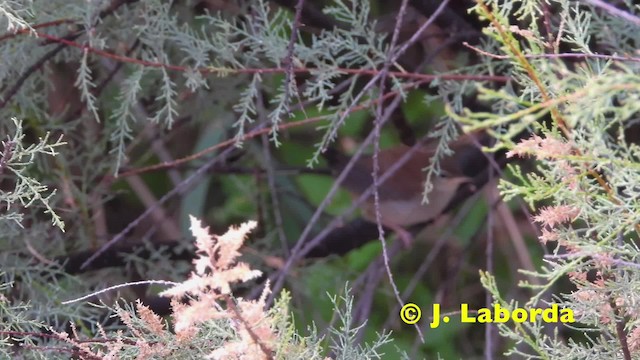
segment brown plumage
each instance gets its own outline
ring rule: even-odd
[[[487,145],[490,138],[483,133],[463,136],[449,145],[455,154],[440,159],[441,174],[432,177],[433,188],[428,197],[429,201],[426,205],[421,202],[426,176],[423,170],[429,166],[437,143],[433,141],[423,145],[378,188],[382,225],[396,231],[404,242],[408,244],[407,233],[401,228],[432,221],[441,215],[457,192],[460,186],[472,186],[472,178],[478,171],[479,165],[486,166],[484,155],[474,143],[473,138],[481,144]],[[373,156],[364,154],[355,163],[341,185],[357,198],[373,184]],[[379,178],[412,148],[401,144],[392,148],[381,150],[378,155],[379,167]],[[324,155],[336,177],[346,168],[350,158],[334,149],[328,149]],[[372,194],[361,206],[364,218],[372,222],[376,221],[374,198]]]

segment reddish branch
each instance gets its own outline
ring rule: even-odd
[[[183,72],[192,71],[196,71],[204,74],[213,73],[259,74],[271,74],[275,73],[279,74],[288,72],[287,67],[261,68],[251,68],[237,69],[206,67],[204,68],[192,69],[188,67],[144,60],[120,55],[110,52],[90,47],[67,39],[45,34],[37,33],[37,36],[51,41],[86,50],[90,52],[116,61],[135,64],[150,67]],[[431,81],[438,79],[461,81],[489,81],[505,83],[509,81],[510,77],[504,76],[451,74],[435,75],[403,72],[399,71],[389,71],[389,75],[394,77],[414,80]],[[376,69],[354,69],[337,67],[337,71],[345,74],[360,75],[376,75],[381,71]],[[294,73],[312,73],[318,69],[312,68],[300,67],[290,70]]]
[[[194,154],[169,162],[165,162],[141,168],[126,171],[119,174],[118,177],[123,177],[175,167],[194,160],[210,153],[237,143],[237,139],[229,139],[202,150]],[[278,125],[278,130],[282,130],[301,126],[318,122],[326,119],[328,116],[317,116],[299,121]],[[392,91],[385,94],[381,97],[372,101],[372,103],[367,103],[353,107],[352,112],[369,108],[372,105],[386,100],[398,95],[398,91]],[[243,141],[250,139],[263,134],[267,134],[275,130],[273,127],[264,127],[252,131],[246,134],[242,137]],[[415,83],[416,86],[420,83]]]
[[[22,86],[28,77],[34,73],[48,61],[65,48],[65,44],[63,41],[72,42],[81,35],[84,31],[75,31],[62,38],[55,38],[62,41],[54,41],[60,44],[54,49],[48,52],[21,74],[16,83],[12,86],[1,96],[3,100],[0,104],[0,108],[5,107]],[[139,0],[113,0],[109,6],[99,13],[98,18],[102,19],[110,15],[117,10],[120,6],[138,1]],[[46,27],[43,25],[53,26],[54,22],[41,24],[40,27]],[[39,37],[44,37],[36,31],[35,35]],[[20,34],[24,34],[24,32],[17,31]],[[56,20],[60,22],[67,20]],[[15,33],[11,35],[15,37]],[[4,38],[9,35],[5,35]]]
[[[4,35],[0,36],[0,42],[23,34],[27,34],[34,30],[43,28],[57,26],[63,24],[69,23],[73,23],[73,21],[69,19],[62,19],[58,20],[52,21],[31,26],[30,28],[26,28],[22,29],[12,32],[7,33]]]

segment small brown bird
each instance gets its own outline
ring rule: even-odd
[[[426,175],[423,170],[429,166],[437,143],[434,141],[424,144],[412,154],[410,158],[378,187],[379,207],[382,225],[394,231],[408,248],[411,242],[411,236],[404,228],[434,220],[445,211],[462,185],[474,189],[473,177],[489,165],[485,156],[474,141],[486,146],[491,139],[487,134],[464,135],[449,145],[455,154],[440,159],[441,174],[432,177],[433,190],[428,195],[429,204],[423,204],[422,199]],[[359,158],[346,176],[341,185],[357,198],[373,184],[373,155],[364,155]],[[382,150],[378,155],[379,168],[378,179],[412,148],[401,144],[400,146]],[[351,158],[330,147],[324,154],[333,173],[337,177],[346,167]],[[361,206],[363,216],[367,221],[376,222],[375,201],[372,193]]]

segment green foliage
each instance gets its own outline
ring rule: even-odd
[[[18,212],[11,211],[12,204],[17,203],[27,208],[36,203],[45,208],[45,213],[50,215],[53,224],[64,231],[64,223],[51,207],[48,201],[56,194],[55,190],[48,192],[48,188],[35,178],[28,176],[28,168],[35,162],[35,158],[41,154],[55,156],[57,148],[65,144],[61,138],[50,144],[48,132],[43,139],[39,139],[38,143],[25,146],[24,135],[21,121],[13,118],[14,130],[14,135],[2,142],[3,149],[0,160],[0,173],[10,173],[15,176],[16,180],[13,190],[0,193],[0,200],[6,204],[7,214],[0,214],[0,223],[11,220],[20,224],[24,216]]]
[[[171,329],[149,331],[154,320],[140,316],[142,306],[124,300],[141,294],[101,294],[102,308],[62,305],[60,301],[130,279],[162,276],[175,280],[187,274],[186,264],[173,265],[166,259],[179,253],[149,246],[116,258],[123,267],[74,276],[65,270],[67,256],[79,250],[96,250],[128,224],[138,225],[130,238],[170,243],[183,241],[186,215],[201,212],[218,228],[268,209],[260,235],[268,239],[279,237],[281,248],[268,254],[257,251],[256,257],[280,271],[282,258],[332,187],[333,181],[315,174],[298,176],[294,182],[275,170],[280,163],[317,166],[321,152],[338,138],[354,141],[388,119],[369,120],[389,90],[398,93],[407,122],[423,130],[428,122],[439,145],[426,172],[425,203],[432,188],[431,179],[442,175],[440,159],[451,153],[448,144],[464,131],[486,130],[500,140],[496,148],[508,148],[510,156],[536,159],[535,168],[511,164],[512,181],[502,181],[499,188],[505,201],[522,199],[535,213],[533,220],[540,225],[538,239],[551,253],[520,247],[539,267],[508,275],[510,259],[503,260],[479,277],[494,302],[508,308],[558,305],[575,310],[576,324],[495,323],[503,340],[499,351],[526,359],[593,359],[638,357],[640,350],[640,251],[638,244],[640,209],[640,148],[633,136],[640,112],[639,10],[631,1],[619,1],[617,11],[596,2],[479,0],[472,10],[484,23],[484,37],[471,53],[479,59],[472,65],[459,67],[430,82],[431,89],[414,90],[426,80],[401,68],[399,46],[390,47],[390,33],[381,32],[371,13],[384,12],[385,4],[363,0],[327,2],[321,14],[336,22],[332,29],[302,31],[295,14],[266,1],[223,2],[0,0],[0,47],[0,136],[0,264],[0,355],[40,358],[66,357],[46,348],[61,341],[67,323],[77,324],[76,335],[107,338],[120,347],[69,341],[80,357],[106,349],[123,358],[141,356],[135,342],[171,347],[173,356],[201,357],[239,335],[237,318],[203,322],[186,344]],[[301,292],[311,304],[300,305],[285,292],[267,314],[278,325],[275,352],[281,359],[331,357],[342,359],[389,358],[392,343],[385,326],[396,300],[369,302],[377,314],[364,323],[356,321],[353,299],[345,287],[342,298],[317,299],[326,292],[335,293],[381,256],[381,244],[375,243],[335,260],[300,269]],[[418,355],[468,356],[451,341],[472,327],[448,325],[428,334],[426,344],[416,346]],[[475,235],[483,231],[494,204],[477,204],[454,233],[454,246],[472,246]],[[253,157],[253,171],[214,180],[211,171],[245,171],[221,142],[227,139]],[[217,155],[181,173],[186,162],[176,159],[201,150]],[[365,145],[398,143],[394,130],[366,136]],[[143,206],[154,216],[147,222],[130,220],[124,213],[137,211],[132,204]],[[343,192],[324,210],[335,215],[352,203]],[[332,314],[337,323],[319,331],[295,328],[294,324],[328,322]],[[413,297],[436,302],[435,291],[421,283]],[[134,171],[150,163],[169,169],[167,176]],[[475,81],[473,76],[509,76],[508,85]],[[195,7],[224,2],[224,11],[203,11],[194,17]],[[122,226],[104,213],[110,205],[128,222]],[[295,123],[317,116],[317,133]],[[395,277],[402,290],[415,279],[413,273]],[[201,178],[200,188],[176,202],[167,198],[185,193]],[[396,344],[407,348],[412,340],[401,330]],[[181,208],[177,227],[164,211]],[[119,316],[118,324],[97,318],[106,311]],[[478,270],[474,263],[460,277],[471,278]],[[368,295],[386,294],[392,290],[383,285]],[[296,310],[307,317],[294,321],[289,314]],[[419,281],[438,277],[435,272],[415,278]],[[521,289],[504,288],[519,278]],[[390,270],[400,269],[409,262],[397,261]],[[528,298],[511,299],[514,293],[526,293]],[[456,62],[465,63],[472,57],[458,56]],[[133,192],[140,198],[122,200]],[[272,155],[269,144],[280,146]],[[521,139],[524,130],[535,134]],[[264,143],[252,142],[260,134]]]
[[[556,332],[549,332],[543,323],[497,324],[502,335],[528,347],[514,347],[507,354],[529,359],[585,359],[624,358],[637,352],[638,316],[632,308],[640,299],[636,290],[638,274],[637,220],[640,216],[637,205],[638,157],[637,144],[627,142],[626,130],[635,122],[638,111],[637,63],[585,57],[571,67],[563,62],[546,60],[544,37],[534,21],[542,12],[527,2],[518,7],[513,2],[499,8],[478,5],[475,10],[491,22],[487,31],[512,62],[513,76],[519,86],[518,91],[480,89],[484,100],[497,104],[493,113],[470,113],[461,119],[471,128],[503,127],[499,137],[509,144],[512,136],[526,125],[533,127],[542,134],[522,142],[512,150],[513,155],[534,157],[538,160],[535,173],[527,172],[516,166],[511,169],[518,182],[501,184],[502,194],[507,198],[520,197],[540,213],[533,219],[542,225],[541,242],[554,244],[552,253],[544,257],[545,264],[538,271],[525,273],[538,281],[521,283],[535,292],[523,307],[538,307],[553,303],[574,310],[580,323],[573,326],[582,331],[587,341],[563,341]],[[558,40],[571,45],[573,51],[591,55],[590,38],[602,38],[603,23],[611,34],[628,34],[628,23],[614,16],[597,15],[599,25],[594,26],[594,17],[589,8],[563,1],[556,1],[551,4],[561,10],[562,28]],[[517,304],[504,298],[491,274],[482,274],[483,283],[493,296],[495,302],[513,309]],[[626,53],[626,42],[638,43],[637,33],[620,42],[610,43],[613,53]],[[547,296],[559,280],[568,278],[575,289]],[[527,27],[526,34],[510,26],[508,16],[519,16]],[[542,126],[536,121],[550,116],[550,126]],[[595,274],[595,280],[587,281],[587,274]]]

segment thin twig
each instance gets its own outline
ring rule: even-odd
[[[461,223],[471,211],[480,193],[476,193],[457,211],[454,218],[450,222],[446,229],[437,239],[425,258],[420,263],[420,267],[414,272],[410,282],[406,286],[402,294],[402,299],[405,300],[411,296],[420,282],[440,253],[442,249],[450,240],[453,234]],[[383,328],[388,328],[391,323],[391,321],[397,319],[396,314],[400,311],[400,307],[396,307],[390,312],[391,316],[386,320]]]
[[[308,222],[299,239],[293,248],[285,266],[280,272],[274,275],[276,277],[273,283],[272,293],[267,304],[274,300],[274,294],[278,292],[284,284],[284,280],[291,266],[319,244],[320,242],[331,230],[342,219],[338,218],[334,219],[323,231],[311,240],[306,241],[314,225],[320,217],[324,210],[332,200],[348,173],[352,168],[357,160],[361,157],[365,149],[373,140],[373,132],[371,132],[361,145],[358,150],[353,156],[342,172],[337,178],[329,191]],[[370,195],[373,188],[373,183],[366,192],[357,200],[354,203],[347,213],[353,212],[357,206],[363,202]],[[401,159],[395,164],[404,164],[413,153],[409,152],[404,161]],[[390,114],[381,121],[385,122],[389,120]],[[393,100],[398,102],[402,99],[398,96]],[[389,170],[385,175],[390,174]],[[395,168],[393,172],[398,171]]]
[[[288,240],[284,228],[284,223],[281,209],[279,201],[279,195],[276,182],[274,164],[268,139],[266,134],[261,134],[262,149],[262,153],[264,157],[265,168],[267,176],[267,181],[270,191],[269,191],[272,204],[274,220],[279,239],[285,256],[289,257],[289,249]],[[256,97],[258,116],[261,117],[263,122],[268,121],[265,114],[266,110],[263,105],[264,101],[261,91],[258,90]]]
[[[287,46],[287,54],[285,60],[285,74],[284,91],[283,104],[288,104],[291,96],[291,89],[295,87],[293,75],[294,77],[293,69],[294,67],[293,62],[295,46],[297,40],[298,30],[300,24],[302,11],[304,6],[304,0],[298,0],[295,9],[294,19],[291,28],[291,33],[289,42]]]
[[[486,264],[486,271],[493,274],[494,268],[493,262],[494,252],[494,228],[495,224],[494,215],[494,208],[492,205],[487,212],[487,239],[485,252]],[[485,329],[485,345],[484,356],[486,360],[492,360],[494,357],[493,335],[495,327],[492,323],[487,323]],[[490,187],[487,196],[489,204],[496,204],[499,200],[499,195],[496,188]],[[485,306],[489,309],[493,301],[492,294],[488,291],[486,291],[485,298]],[[492,184],[493,176],[493,170],[489,174],[490,177],[488,182]]]
[[[336,121],[332,125],[326,138],[335,138],[338,130],[342,125],[346,119],[352,108],[358,104],[360,100],[379,80],[382,74],[379,70],[375,70],[375,73],[369,81],[352,100],[350,105],[346,109],[344,114]],[[416,31],[412,37],[403,44],[388,60],[390,63],[394,63],[398,60],[400,56],[404,54],[409,47],[418,41],[420,37],[440,14],[448,4],[450,0],[444,0],[429,19]],[[409,73],[400,71],[400,72],[387,71],[383,73],[398,77],[402,77]],[[366,71],[370,70],[362,69]]]
[[[132,58],[127,56],[119,55],[108,51],[102,50],[51,35],[38,33],[37,36],[55,42],[82,49],[92,53],[118,61],[140,65],[153,68],[163,68],[166,70],[184,72],[196,71],[202,74],[282,74],[286,72],[286,68],[282,67],[264,68],[242,68],[238,69],[226,68],[205,67],[193,69],[186,66],[182,66]],[[400,71],[389,71],[389,74],[398,78],[429,81],[440,80],[465,81],[491,81],[501,83],[506,83],[512,79],[507,76],[502,76],[463,74],[442,74],[436,75],[417,73],[411,73]],[[363,75],[374,76],[373,83],[374,85],[379,77],[380,71],[376,69],[357,69],[337,67],[335,70],[340,73],[351,75]],[[292,68],[293,73],[307,74],[319,70],[315,68],[299,67]],[[352,102],[357,103],[360,99],[359,97]],[[370,84],[366,91],[373,87]]]
[[[617,299],[613,298],[612,294],[609,292],[609,303],[614,313],[614,319],[616,326],[615,326],[618,339],[620,343],[621,349],[625,360],[630,360],[632,359],[627,338],[626,325],[627,322],[624,315],[622,310],[617,306]],[[619,232],[617,238],[617,245],[620,247],[624,246],[624,236],[622,232]],[[623,270],[617,268],[617,272],[620,277],[624,277]]]
[[[33,25],[28,28],[20,29],[16,31],[6,33],[0,36],[0,42],[25,34],[30,34],[33,29],[37,29],[56,26],[65,24],[70,23],[74,23],[74,21],[69,19],[58,19],[60,20],[51,21],[39,24]]]
[[[221,142],[191,155],[169,162],[165,162],[136,169],[127,170],[119,174],[118,177],[124,177],[147,172],[156,171],[181,165],[204,156],[219,149],[228,147],[237,143],[237,139],[233,138]],[[295,122],[291,122],[279,125],[278,129],[283,130],[315,123],[326,119],[330,115],[323,115],[315,117],[309,118]],[[241,140],[245,141],[273,131],[274,127],[258,126],[243,136]],[[362,104],[353,108],[352,111],[357,111],[369,108],[379,100],[377,99],[372,102]],[[383,100],[399,95],[397,91],[386,93]],[[419,83],[410,84],[406,89],[417,86]]]
[[[14,84],[5,91],[1,98],[4,99],[0,103],[0,109],[4,108],[11,100],[15,96],[26,80],[48,61],[58,54],[61,51],[67,47],[65,44],[59,44],[58,46],[46,53],[37,61],[26,69],[18,78]]]
[[[3,150],[0,157],[0,175],[2,175],[4,171],[4,170],[7,166],[13,155],[13,150],[15,149],[16,143],[13,141],[9,140],[7,141],[2,141],[3,149]]]
[[[632,23],[637,26],[640,26],[640,18],[630,13],[617,8],[603,1],[599,0],[582,0],[585,2],[604,10],[611,15],[621,18]]]
[[[640,62],[640,58],[636,57],[613,55],[596,54],[576,53],[560,53],[558,54],[526,54],[522,56],[527,59],[550,58],[548,59],[563,58],[588,59],[590,58],[616,61],[633,62]],[[462,45],[482,55],[496,59],[503,60],[507,60],[511,58],[509,55],[500,55],[488,52],[470,44],[467,42],[463,42]]]
[[[615,315],[615,325],[616,333],[625,360],[630,360],[632,359],[627,339],[627,334],[625,330],[626,322],[622,313],[621,315],[621,310],[617,307],[615,299],[611,298],[609,303]]]
[[[378,230],[378,239],[382,245],[383,259],[384,267],[398,305],[403,306],[403,301],[393,276],[389,263],[389,257],[382,222],[382,216],[380,211],[379,186],[379,176],[380,168],[379,164],[380,142],[380,137],[382,125],[384,103],[380,100],[376,107],[374,126],[374,140],[373,167],[372,175],[373,181],[373,192],[376,223]],[[381,72],[379,81],[380,97],[384,94],[385,86],[399,34],[407,8],[408,0],[402,0],[400,8],[398,12],[390,46],[391,51],[388,54]],[[394,110],[399,105],[399,101],[395,101],[395,106],[389,106],[386,110],[389,118]],[[424,337],[417,322],[414,327],[424,343]],[[433,18],[438,15],[434,14]],[[431,21],[426,22],[431,24]]]
[[[157,285],[176,286],[181,284],[177,283],[163,280],[146,280],[142,281],[132,282],[114,285],[98,291],[93,292],[84,296],[77,298],[61,302],[61,304],[65,305],[85,300],[98,295],[114,290],[122,288],[131,286],[156,284]]]
[[[374,139],[371,133],[353,157],[342,173],[335,182],[328,194],[318,208],[303,231],[292,251],[292,255],[288,260],[283,270],[277,275],[277,279],[274,282],[273,292],[268,303],[274,299],[273,293],[277,293],[283,287],[286,273],[295,261],[302,257],[320,242],[328,233],[331,226],[326,227],[320,234],[310,241],[303,247],[306,238],[309,234],[313,226],[319,218],[320,214],[331,200],[337,191],[338,184],[342,182],[352,167],[355,162],[362,154],[364,147]],[[394,55],[389,58],[389,62],[393,63],[407,50],[409,46],[416,42],[421,34],[428,28],[437,16],[442,12],[449,2],[449,0],[444,0],[429,20],[424,23],[416,32]],[[372,78],[354,98],[345,111],[336,122],[331,131],[335,132],[360,100],[379,80],[381,73],[376,70]],[[400,166],[406,162],[413,153],[410,151],[404,155],[404,162],[398,161],[394,170],[389,169],[384,175],[391,176]],[[356,204],[362,203],[371,193],[373,185],[358,200]],[[387,118],[380,120],[380,127],[390,118],[391,113],[389,111]],[[387,72],[395,77],[397,72]],[[382,184],[384,176],[379,180]],[[399,97],[395,100],[399,101]]]
[[[76,43],[73,41],[85,32],[83,31],[73,33],[61,38],[38,33],[37,31],[33,30],[36,36],[48,39],[58,43],[60,43],[57,47],[45,54],[35,63],[25,70],[13,86],[8,89],[1,98],[4,99],[0,103],[0,109],[4,108],[15,95],[27,79],[48,61],[68,46],[73,46],[84,49],[88,47]],[[108,7],[101,11],[96,20],[97,21],[110,15],[121,6],[128,3],[132,3],[139,0],[114,0]]]
[[[223,158],[234,149],[230,147],[225,150],[218,156],[211,159],[205,164],[184,180],[173,188],[159,199],[153,206],[149,206],[140,216],[128,224],[124,229],[105,244],[93,255],[82,264],[80,268],[82,270],[84,269],[108,249],[120,241],[134,228],[140,224],[142,220],[155,211],[155,208],[162,205],[175,195],[181,194],[187,191],[189,187],[197,183],[197,180],[222,158]]]

